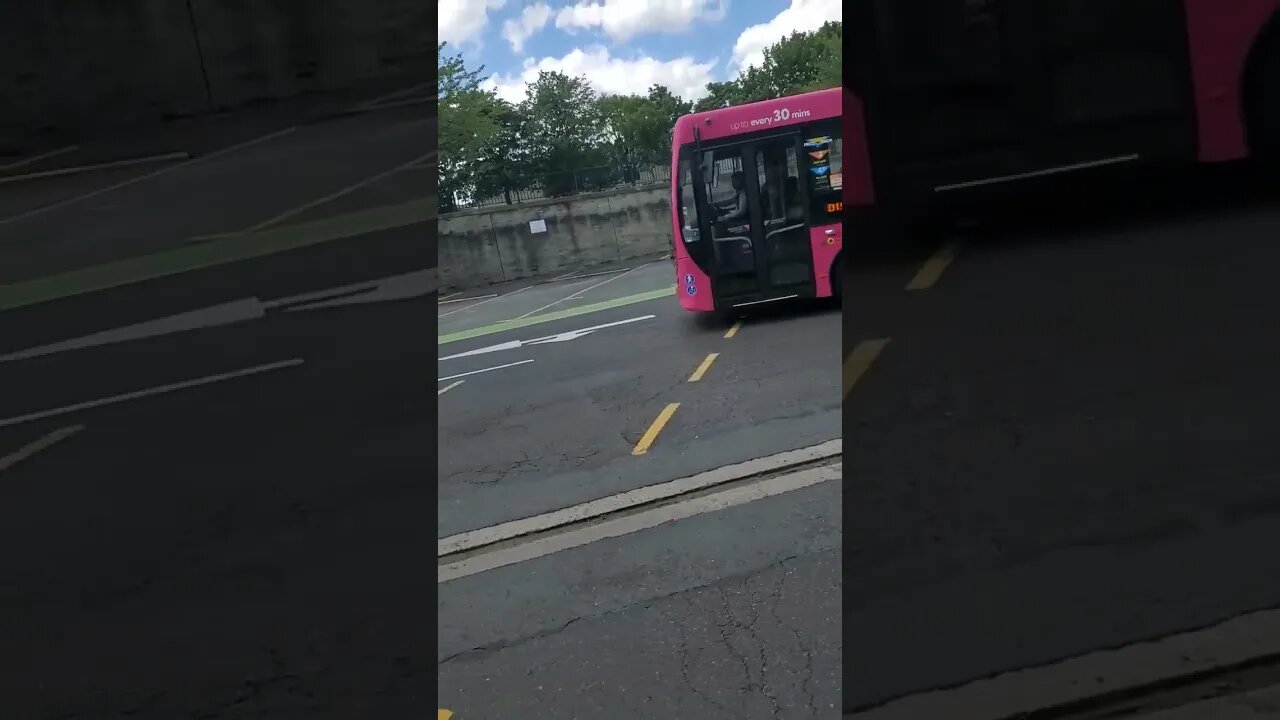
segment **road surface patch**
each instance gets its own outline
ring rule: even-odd
[[[76,434],[84,429],[84,425],[74,425],[51,432],[37,440],[11,453],[0,458],[0,473],[8,470],[22,462]]]
[[[890,339],[875,339],[860,342],[850,354],[843,364],[842,381],[843,390],[842,395],[846,399],[858,381],[865,373],[888,343]]]
[[[433,221],[437,218],[436,199],[430,197],[396,206],[377,208],[310,222],[284,226],[257,233],[235,235],[41,278],[0,286],[0,311],[13,309],[114,288],[178,274],[266,256],[372,233]]]
[[[946,269],[955,259],[958,249],[957,243],[949,242],[940,247],[931,257],[927,259],[918,272],[906,286],[907,291],[918,291],[932,288],[938,281]]]
[[[0,420],[0,427],[12,426],[43,419],[173,392],[298,366],[305,362],[300,357],[289,360],[266,364],[238,370],[121,394]]]
[[[562,528],[558,531],[534,537],[508,545],[492,546],[458,559],[448,556],[442,557],[438,569],[438,584],[541,557],[606,539],[618,537],[683,519],[721,510],[823,483],[842,480],[842,463],[834,463],[756,479],[734,485],[617,515]]]

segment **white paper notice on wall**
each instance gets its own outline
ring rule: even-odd
[[[530,233],[535,234],[544,233],[547,231],[546,227],[546,223],[544,219],[537,219],[529,222]]]

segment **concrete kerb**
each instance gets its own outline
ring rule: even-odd
[[[535,534],[645,506],[736,482],[799,469],[806,466],[839,458],[842,454],[842,439],[838,438],[820,444],[718,468],[691,476],[649,486],[535,516],[449,536],[438,541],[438,557],[442,558]]]
[[[1048,665],[1008,672],[957,687],[921,693],[843,715],[858,720],[915,720],[919,718],[964,718],[968,720],[1026,720],[1059,718],[1102,709],[1190,684],[1210,680],[1249,668],[1280,663],[1280,608],[1248,613],[1210,627],[1111,650],[1099,651]]]

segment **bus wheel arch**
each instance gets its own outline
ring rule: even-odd
[[[1242,109],[1247,141],[1251,155],[1256,155],[1275,161],[1280,155],[1280,11],[1272,15],[1260,31],[1248,53],[1242,80]]]

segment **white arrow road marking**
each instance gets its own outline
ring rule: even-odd
[[[533,358],[512,363],[466,372],[444,377],[438,378],[438,382],[440,382],[482,373],[516,366],[534,362]]]
[[[333,307],[411,299],[428,295],[436,291],[438,284],[436,269],[433,268],[385,279],[377,284],[375,288],[362,294],[287,308],[288,312],[312,310]]]
[[[0,357],[0,362],[10,362],[102,345],[131,341],[195,329],[221,326],[264,317],[266,313],[266,306],[254,297],[240,300],[88,335],[78,338],[29,349]]]
[[[0,364],[92,347],[136,340],[260,319],[272,310],[301,311],[346,305],[373,303],[415,298],[431,294],[437,288],[437,273],[435,267],[382,279],[265,301],[252,297],[130,325],[0,356]]]
[[[442,361],[513,349],[517,349],[526,345],[531,345],[564,342],[577,339],[601,329],[623,325],[654,318],[656,316],[651,314],[626,320],[618,321],[529,340],[515,340],[443,357],[437,360]]]

